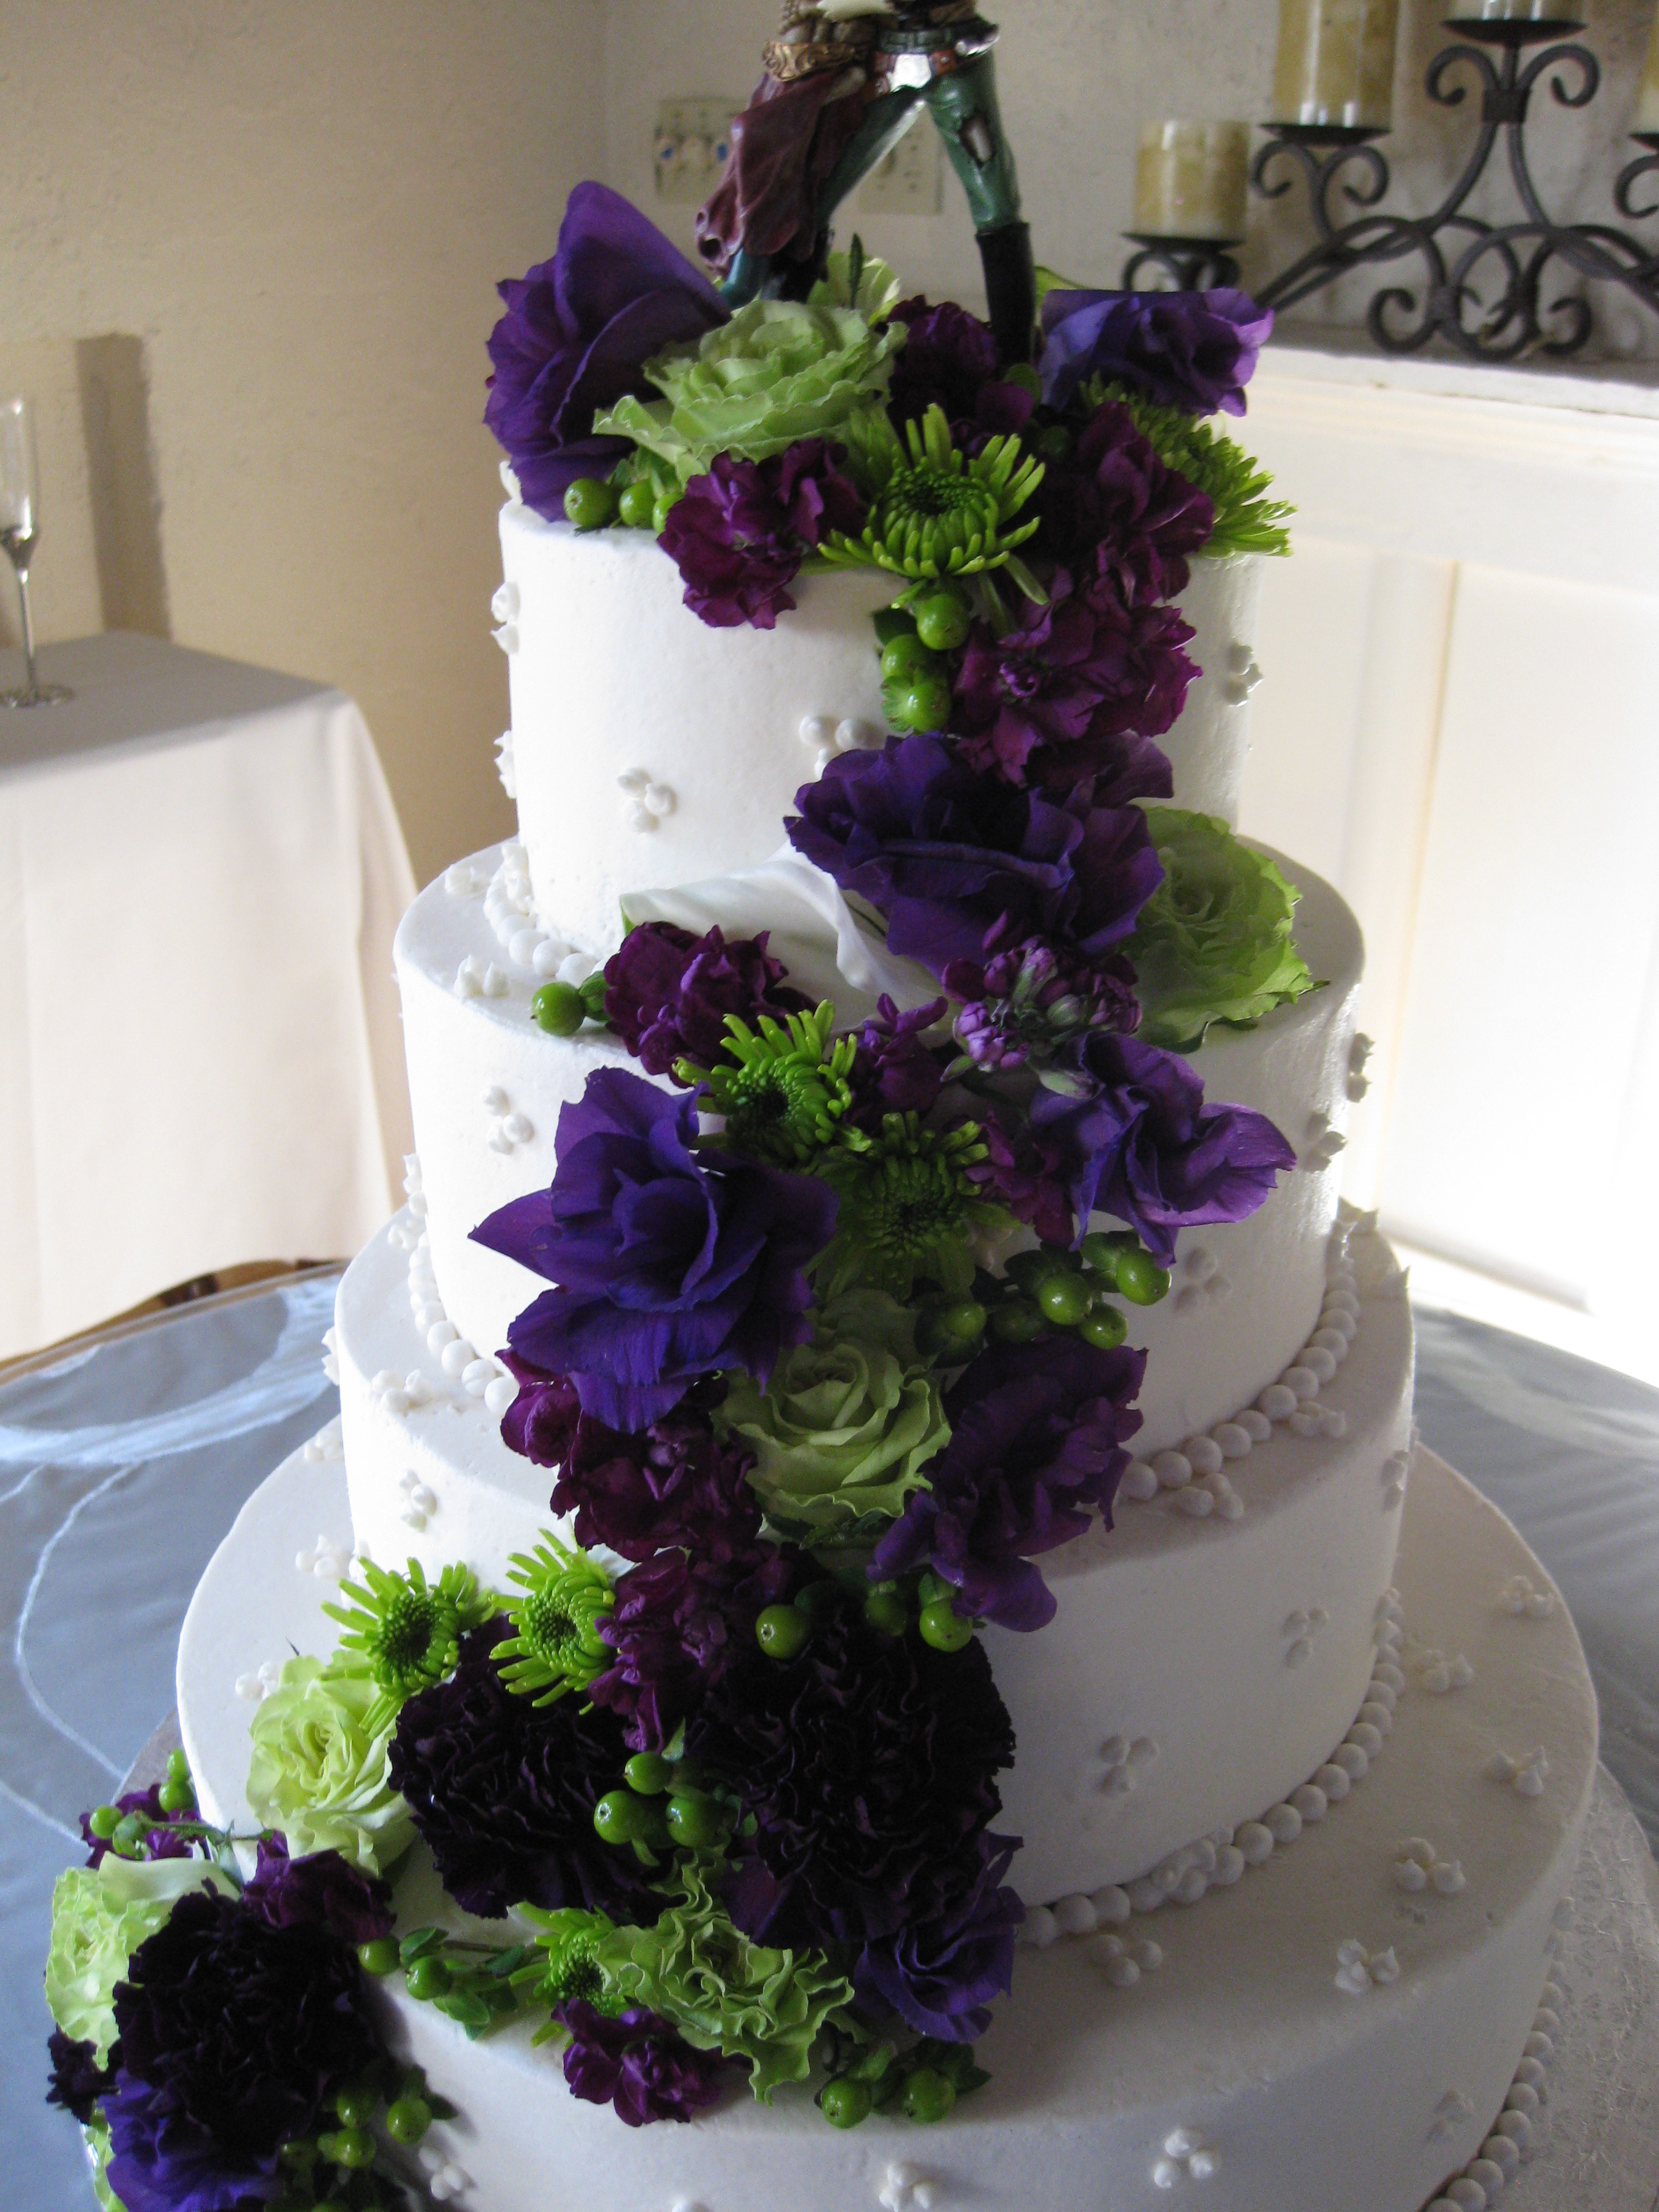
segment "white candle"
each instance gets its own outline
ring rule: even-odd
[[[1279,122],[1387,130],[1391,125],[1398,0],[1281,0],[1273,120]]]
[[[1544,21],[1577,27],[1582,26],[1585,16],[1582,0],[1453,0],[1447,10],[1447,21]]]
[[[1134,231],[1155,236],[1236,241],[1244,234],[1249,152],[1249,125],[1243,123],[1163,120],[1144,124],[1139,136],[1136,170]]]
[[[1637,111],[1632,127],[1634,131],[1659,133],[1659,14],[1656,13],[1639,92]]]

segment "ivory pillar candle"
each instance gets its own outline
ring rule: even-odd
[[[1244,236],[1249,129],[1244,123],[1163,120],[1143,124],[1138,147],[1133,228],[1137,233],[1164,237],[1236,241]]]
[[[1540,21],[1578,27],[1585,19],[1583,0],[1452,0],[1445,13],[1447,21]]]
[[[1398,0],[1281,0],[1273,121],[1387,130],[1391,125]]]
[[[1649,46],[1632,130],[1638,132],[1659,132],[1659,14],[1656,14]]]

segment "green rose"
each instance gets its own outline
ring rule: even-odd
[[[937,1381],[916,1351],[915,1316],[883,1291],[855,1289],[821,1310],[811,1340],[782,1352],[763,1393],[748,1375],[735,1376],[718,1418],[757,1455],[750,1479],[775,1528],[817,1540],[852,1537],[869,1518],[896,1518],[911,1491],[927,1486],[924,1469],[951,1437]]]
[[[116,1983],[125,1978],[131,1953],[166,1923],[178,1899],[205,1883],[232,1893],[234,1886],[219,1869],[199,1859],[126,1860],[107,1854],[97,1868],[71,1868],[58,1877],[52,1895],[51,1936],[45,1979],[46,1999],[58,2025],[72,2040],[93,2042],[101,2062],[116,2037],[112,1996]]]
[[[726,452],[752,460],[766,459],[805,437],[836,438],[850,419],[884,398],[890,374],[890,359],[908,334],[902,325],[878,330],[851,308],[766,299],[752,301],[692,347],[673,347],[646,364],[645,374],[665,397],[648,403],[629,395],[594,422],[594,434],[625,436],[671,466],[682,484],[706,471],[715,456]]]
[[[1292,923],[1299,894],[1269,859],[1243,844],[1221,818],[1168,807],[1149,806],[1145,811],[1165,873],[1163,883],[1141,910],[1135,933],[1124,948],[1134,963],[1142,1018],[1138,1034],[1146,1042],[1177,1052],[1194,1048],[1212,1021],[1243,1026],[1317,987],[1292,940]]]
[[[810,2070],[811,2048],[825,2022],[852,2002],[853,1987],[821,1952],[775,1949],[750,1942],[710,1894],[700,1867],[690,1861],[681,1873],[684,1899],[668,1907],[652,1928],[616,1928],[598,1943],[592,1958],[607,1986],[627,2007],[641,2003],[666,2016],[693,2046],[750,2062],[751,2092],[765,2103],[780,2083],[805,2079]]]
[[[283,1832],[295,1856],[331,1847],[370,1872],[384,1871],[412,1842],[415,1832],[407,1805],[386,1780],[387,1751],[397,1720],[374,1681],[367,1674],[346,1674],[309,1656],[296,1656],[284,1663],[277,1687],[264,1698],[251,1723],[253,1748],[247,1787],[248,1801],[258,1819]]]

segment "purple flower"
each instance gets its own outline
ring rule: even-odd
[[[574,1999],[556,2006],[554,2014],[572,2034],[563,2058],[564,2076],[573,2094],[586,2101],[611,2104],[625,2124],[635,2127],[658,2120],[687,2121],[720,2100],[720,2053],[697,2051],[675,2031],[671,2022],[644,2008],[630,2008],[614,2018],[601,2014],[586,2000]]]
[[[510,1203],[471,1232],[477,1240],[557,1284],[515,1319],[507,1332],[513,1352],[538,1369],[573,1379],[584,1411],[623,1431],[645,1427],[673,1408],[697,1376],[739,1366],[764,1382],[781,1347],[804,1337],[811,1295],[804,1267],[834,1233],[836,1196],[817,1180],[735,1159],[707,1165],[691,1150],[698,1129],[695,1096],[678,1099],[623,1070],[603,1069],[589,1077],[581,1100],[562,1107],[557,1130],[556,1175],[550,1188]]]
[[[624,1435],[586,1415],[577,1424],[550,1504],[555,1515],[575,1514],[574,1537],[584,1549],[603,1545],[635,1562],[645,1561],[667,1547],[682,1547],[700,1560],[719,1565],[757,1554],[761,1520],[760,1501],[746,1479],[754,1455],[716,1437],[705,1409],[685,1401],[645,1430]]]
[[[707,473],[693,477],[670,511],[659,544],[676,562],[685,586],[684,603],[709,626],[775,628],[776,616],[797,605],[787,588],[806,554],[830,529],[856,532],[863,527],[866,502],[842,467],[845,448],[812,440],[799,441],[783,453],[760,462],[718,454]]]
[[[1084,567],[1110,579],[1125,604],[1173,599],[1189,582],[1188,556],[1200,552],[1213,532],[1214,509],[1210,497],[1164,463],[1122,403],[1108,403],[1097,409],[1064,461],[1050,461],[1040,492],[1045,516],[1042,549],[1070,568]]]
[[[1134,1030],[1140,1014],[1134,995],[1135,969],[1123,956],[1108,956],[1097,961],[1078,959],[1039,936],[995,947],[983,962],[952,962],[944,979],[951,994],[962,1001],[954,1023],[954,1034],[969,1060],[984,1073],[1016,1069],[1030,1059],[1048,1060],[1072,1037],[1089,1029]]]
[[[391,1934],[394,1926],[391,1885],[380,1878],[363,1873],[331,1849],[290,1859],[285,1838],[274,1833],[258,1840],[256,1872],[243,1891],[244,1903],[274,1927],[316,1926],[326,1928],[340,1941],[354,1947]]]
[[[726,1670],[737,1652],[753,1649],[753,1626],[760,1610],[786,1595],[793,1569],[779,1550],[763,1546],[757,1556],[723,1566],[667,1551],[623,1574],[617,1582],[614,1610],[599,1623],[599,1634],[617,1654],[611,1667],[588,1684],[587,1693],[596,1705],[608,1707],[623,1719],[629,1749],[658,1751]]]
[[[988,1156],[968,1172],[985,1196],[1006,1206],[1016,1218],[1033,1228],[1042,1243],[1055,1247],[1069,1246],[1074,1240],[1075,1227],[1067,1179],[1069,1158],[1066,1146],[1022,1120],[1009,1127],[994,1109],[981,1114],[981,1127]]]
[[[734,1014],[752,1024],[758,1015],[810,1011],[811,1001],[785,982],[785,965],[767,951],[768,933],[727,941],[717,926],[700,937],[669,922],[647,922],[631,930],[605,967],[605,1018],[649,1075],[670,1074],[680,1058],[708,1067],[721,1056],[727,1040],[726,1017]]]
[[[1199,670],[1183,648],[1195,633],[1176,605],[1124,600],[1115,578],[1106,574],[1091,579],[1079,592],[1095,617],[1094,648],[1098,667],[1114,672],[1112,688],[1102,698],[1085,732],[1078,740],[1041,744],[1025,759],[1023,778],[1030,787],[1069,793],[1081,779],[1091,779],[1096,805],[1122,804],[1126,798],[1164,795],[1173,790],[1169,759],[1152,740],[1174,725]]]
[[[47,2040],[52,2072],[46,2102],[68,2111],[83,2127],[91,2122],[96,2105],[113,2087],[115,2071],[100,2063],[95,2045],[89,2041],[75,2041],[62,2029],[54,2029]],[[118,2058],[118,2052],[112,2052],[112,2058]]]
[[[593,1827],[593,1806],[619,1779],[628,1755],[620,1725],[609,1712],[584,1711],[574,1694],[542,1707],[507,1688],[489,1654],[507,1627],[499,1618],[463,1638],[459,1668],[450,1679],[412,1697],[403,1706],[389,1752],[388,1778],[406,1799],[446,1889],[467,1911],[499,1918],[516,1902],[550,1908],[580,1905],[626,1923],[654,1919],[658,1908],[634,1855],[601,1842]]]
[[[857,1607],[831,1587],[813,1612],[813,1633],[804,1652],[785,1663],[763,1655],[750,1638],[711,1690],[688,1729],[686,1752],[731,1778],[756,1829],[732,1846],[741,1856],[726,1899],[735,1922],[754,1938],[781,1945],[879,1939],[945,1912],[982,1862],[981,1837],[1001,1805],[995,1774],[1013,1760],[1013,1731],[978,1640],[948,1656],[929,1647],[915,1627],[890,1638],[877,1634]]]
[[[1127,605],[1109,584],[1077,592],[1061,570],[1045,605],[1025,605],[1015,626],[1000,637],[987,623],[975,624],[955,678],[952,723],[968,761],[1018,784],[1036,781],[1066,791],[1091,770],[1084,740],[1128,733],[1152,737],[1168,728],[1177,715],[1195,670],[1179,647],[1194,632],[1171,607]]]
[[[1054,289],[1043,300],[1041,368],[1044,401],[1053,408],[1064,409],[1082,380],[1094,375],[1124,383],[1153,400],[1200,416],[1220,410],[1239,416],[1246,411],[1243,391],[1273,325],[1273,316],[1237,289],[1216,289],[1202,292],[1149,293]]]
[[[895,422],[923,416],[931,404],[939,404],[952,423],[974,418],[981,387],[996,383],[1000,366],[997,344],[991,326],[954,302],[931,303],[919,295],[894,307],[890,320],[908,326],[908,340],[895,359],[889,395],[889,410]]]
[[[592,435],[593,419],[626,394],[648,392],[643,363],[670,343],[692,342],[730,317],[714,289],[641,214],[607,186],[585,182],[571,193],[554,258],[497,287],[507,310],[488,341],[493,370],[484,421],[509,455],[526,504],[550,520],[562,516],[563,493],[580,476],[605,475],[629,447],[624,439]]]
[[[153,2205],[206,2212],[278,2192],[270,2183],[282,2142],[309,2136],[340,2088],[361,2077],[382,2055],[367,1981],[350,1948],[315,1923],[277,1925],[220,1893],[199,1890],[179,1900],[167,1922],[134,1952],[113,2000],[122,2060],[117,2089],[106,2103],[114,2148],[108,2175],[112,2188],[131,2212]]]
[[[506,1347],[496,1355],[520,1385],[500,1425],[502,1439],[510,1449],[543,1467],[561,1467],[567,1458],[580,1414],[580,1399],[571,1378],[538,1368]]]
[[[923,1042],[923,1033],[939,1021],[948,1005],[944,997],[902,1013],[885,994],[878,1000],[878,1016],[866,1020],[859,1031],[856,1055],[849,1079],[854,1102],[848,1115],[850,1125],[878,1134],[884,1114],[914,1112],[925,1117],[936,1104],[944,1085],[943,1058]]]
[[[201,1818],[196,1808],[188,1807],[172,1812],[164,1811],[160,1802],[160,1784],[155,1783],[144,1790],[126,1793],[114,1802],[116,1808],[122,1815],[140,1814],[154,1823],[143,1839],[143,1856],[147,1859],[189,1857],[196,1848],[198,1838],[182,1838],[171,1832],[177,1823],[194,1823]],[[86,1865],[95,1869],[112,1848],[108,1841],[94,1836],[89,1825],[89,1814],[80,1815],[81,1835],[90,1849]]]
[[[1163,877],[1139,809],[1094,807],[1085,793],[1063,806],[971,765],[951,742],[934,735],[889,739],[882,752],[850,752],[831,760],[817,781],[796,793],[800,813],[785,823],[792,842],[803,856],[887,917],[889,949],[916,958],[940,977],[951,960],[978,958],[993,929],[1046,934],[1089,953],[1102,951],[1129,933],[1140,908]]]
[[[1079,1225],[1097,1209],[1130,1225],[1161,1266],[1173,1265],[1176,1232],[1184,1226],[1242,1220],[1255,1212],[1272,1192],[1278,1174],[1294,1168],[1297,1157],[1279,1131],[1261,1114],[1237,1105],[1205,1104],[1202,1080],[1182,1059],[1134,1038],[1098,1030],[1079,1041],[1067,1055],[1069,1066],[1086,1089],[1079,1098],[1042,1091],[1030,1109],[1034,1133],[1062,1148]]]
[[[989,2028],[991,2002],[1011,1988],[1016,1931],[1025,1917],[1025,1907],[1012,1887],[1002,1886],[1013,1850],[1005,1839],[986,1838],[993,1851],[978,1883],[960,1899],[928,1921],[910,1923],[890,1935],[866,1944],[854,1967],[854,1984],[861,2010],[878,2021],[895,2014],[918,2033],[947,2042],[970,2042]]]
[[[931,1489],[912,1494],[902,1517],[876,1547],[868,1571],[872,1579],[891,1578],[927,1564],[960,1592],[956,1609],[965,1617],[986,1617],[1011,1630],[1036,1631],[1054,1617],[1056,1602],[1031,1559],[1084,1533],[1097,1510],[1111,1526],[1111,1503],[1128,1456],[1121,1445],[1141,1425],[1132,1403],[1143,1379],[1145,1352],[1128,1347],[1100,1351],[1066,1334],[1023,1345],[997,1345],[979,1354],[945,1397],[952,1438],[930,1469]]]

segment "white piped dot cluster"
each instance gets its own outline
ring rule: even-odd
[[[1179,1313],[1188,1314],[1230,1297],[1232,1286],[1212,1251],[1207,1246],[1195,1245],[1179,1258],[1175,1270],[1176,1281],[1173,1292],[1174,1308]]]
[[[815,774],[819,774],[837,754],[852,750],[878,749],[884,741],[884,732],[874,724],[858,718],[837,718],[822,714],[804,717],[797,731],[800,743],[812,754]]]
[[[489,872],[469,859],[453,864],[446,870],[443,880],[446,894],[457,900],[484,893],[490,880]]]
[[[522,493],[517,476],[509,460],[503,459],[499,465],[499,476],[509,504],[516,507],[522,505]]]
[[[505,795],[513,800],[518,798],[514,733],[510,726],[498,737],[495,745],[495,763],[498,776]]]
[[[1315,1639],[1328,1620],[1328,1612],[1322,1607],[1316,1606],[1309,1610],[1296,1609],[1285,1619],[1281,1633],[1288,1640],[1285,1656],[1286,1664],[1293,1668],[1304,1665],[1312,1654]]]
[[[1310,1117],[1306,1125],[1297,1162],[1298,1167],[1305,1172],[1318,1173],[1328,1168],[1346,1146],[1346,1136],[1332,1124],[1328,1113],[1316,1109]]]
[[[1337,1970],[1334,1978],[1336,1988],[1348,1995],[1366,1995],[1373,1987],[1389,1984],[1399,1979],[1401,1969],[1393,1947],[1372,1953],[1358,1939],[1350,1939],[1339,1946]]]
[[[517,653],[520,644],[517,618],[520,610],[520,596],[517,585],[507,580],[497,588],[491,599],[491,614],[497,626],[492,634],[503,652],[510,656]]]
[[[314,1463],[342,1460],[343,1456],[343,1426],[337,1415],[306,1442],[301,1454],[306,1462]]]
[[[345,1572],[350,1559],[349,1552],[324,1534],[319,1534],[315,1546],[295,1554],[295,1565],[298,1571],[324,1579],[339,1580]]]
[[[1370,1086],[1365,1070],[1375,1048],[1372,1040],[1362,1033],[1356,1032],[1351,1045],[1347,1067],[1346,1094],[1351,1102],[1357,1103],[1364,1097]]]
[[[1158,1759],[1160,1748],[1153,1737],[1144,1735],[1133,1740],[1116,1733],[1102,1742],[1097,1755],[1103,1770],[1097,1786],[1101,1793],[1109,1797],[1121,1797],[1133,1793],[1138,1786],[1145,1768]]]
[[[453,987],[454,996],[463,1000],[477,997],[495,998],[506,996],[508,988],[508,980],[504,971],[493,962],[485,963],[474,955],[467,955],[459,966]]]
[[[1235,641],[1229,648],[1226,677],[1223,684],[1224,696],[1229,703],[1238,706],[1246,703],[1264,677],[1255,659],[1253,649],[1248,643]]]
[[[929,2212],[942,2201],[939,2182],[910,2163],[897,2161],[888,2164],[878,2201],[885,2212]]]
[[[1509,1577],[1499,1590],[1498,1602],[1501,1611],[1514,1616],[1547,1620],[1553,1614],[1556,1602],[1554,1592],[1547,1587],[1535,1585],[1524,1575],[1517,1574]]]
[[[434,1492],[420,1480],[414,1470],[409,1470],[399,1479],[399,1493],[404,1501],[399,1518],[416,1534],[424,1531],[431,1516],[438,1510],[439,1501]]]
[[[427,2190],[435,2203],[443,2203],[456,2198],[471,2186],[471,2178],[446,2151],[428,2142],[421,2147],[418,2156],[424,2172]]]
[[[672,787],[653,778],[647,770],[637,767],[626,770],[617,778],[617,786],[624,795],[623,818],[635,831],[652,832],[677,809],[678,797]]]
[[[1193,2129],[1179,2129],[1171,2132],[1164,2142],[1163,2154],[1152,2166],[1151,2179],[1159,2190],[1171,2190],[1186,2179],[1208,2179],[1220,2171],[1220,2154]]]
[[[234,1688],[236,1695],[247,1702],[258,1704],[268,1694],[279,1686],[283,1662],[279,1661],[266,1661],[256,1670],[243,1673],[235,1679]]]
[[[1431,1840],[1419,1837],[1406,1839],[1394,1846],[1392,1875],[1395,1887],[1407,1893],[1420,1893],[1431,1889],[1441,1895],[1461,1894],[1468,1885],[1461,1861],[1440,1859]]]
[[[1411,1452],[1401,1450],[1389,1455],[1383,1462],[1381,1471],[1383,1492],[1382,1504],[1384,1512],[1398,1510],[1403,1504],[1413,1462]]]
[[[1540,1744],[1516,1759],[1500,1751],[1492,1754],[1483,1768],[1485,1778],[1512,1787],[1520,1795],[1529,1799],[1542,1796],[1550,1771],[1544,1748]]]
[[[1418,1687],[1433,1695],[1445,1695],[1469,1686],[1474,1680],[1474,1668],[1466,1656],[1461,1653],[1449,1657],[1433,1646],[1420,1646],[1413,1652],[1413,1678]]]
[[[502,845],[500,861],[484,889],[484,915],[510,963],[541,979],[580,983],[592,971],[597,962],[559,936],[543,928],[538,920],[526,848],[516,839]]]
[[[1107,1982],[1115,1988],[1127,1989],[1138,1986],[1144,1974],[1159,1971],[1164,1960],[1162,1947],[1146,1938],[1129,1942],[1105,1930],[1091,1936],[1085,1945],[1085,1955],[1091,1963],[1099,1966]]]
[[[510,1154],[517,1146],[530,1141],[535,1135],[534,1125],[523,1114],[513,1109],[508,1094],[500,1085],[492,1085],[483,1093],[483,1103],[490,1124],[487,1141],[490,1149],[504,1154]]]
[[[1503,2108],[1478,2154],[1428,2206],[1425,2212],[1487,2212],[1519,2171],[1524,2155],[1533,2148],[1541,2108],[1547,2100],[1547,2069],[1560,2027],[1559,2008],[1565,2002],[1565,1992],[1553,1981],[1546,1983],[1522,2058]],[[1468,2100],[1457,2092],[1449,2092],[1437,2111],[1437,2124],[1430,2130],[1430,2142],[1448,2141],[1474,2113]],[[1438,2124],[1443,2115],[1449,2123],[1441,2133]]]
[[[337,1387],[340,1381],[337,1337],[335,1328],[331,1327],[325,1331],[322,1339],[323,1353],[321,1364],[325,1378]]]

